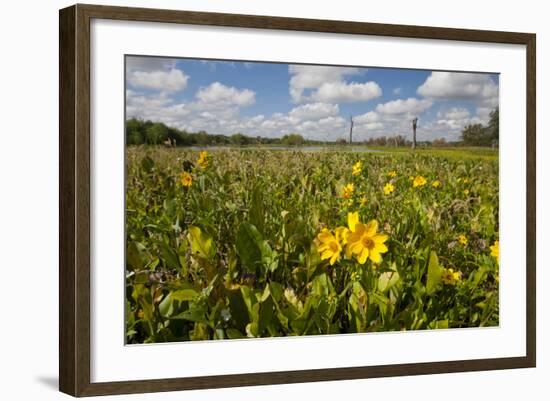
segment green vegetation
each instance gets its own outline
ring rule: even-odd
[[[490,146],[498,143],[499,135],[499,109],[497,108],[490,113],[490,120],[487,126],[483,126],[482,124],[478,124],[468,125],[463,129],[461,137],[463,143],[470,146]]]
[[[181,147],[190,146],[217,146],[278,145],[293,146],[312,145],[341,145],[347,143],[346,139],[340,138],[332,142],[307,139],[298,134],[287,134],[279,138],[269,138],[258,136],[254,137],[245,135],[241,133],[236,133],[230,136],[218,134],[210,134],[204,131],[193,133],[167,126],[163,123],[138,120],[133,118],[126,121],[126,145],[139,145],[143,144],[154,145],[164,144]],[[422,140],[417,141],[417,145],[421,147],[490,146],[498,145],[499,131],[499,111],[497,107],[490,115],[490,120],[487,126],[476,124],[466,126],[463,130],[460,142],[448,142],[443,138],[439,138],[432,141]],[[401,135],[383,136],[369,138],[361,142],[354,142],[354,144],[361,144],[378,147],[391,147],[395,148],[411,146],[411,142]]]
[[[127,147],[126,223],[126,342],[137,343],[240,338],[492,326],[499,324],[498,247],[498,152],[469,148],[387,152],[363,153],[336,151],[307,152],[280,150],[232,149],[208,152],[147,146]],[[151,123],[145,131],[131,122],[127,138],[143,135],[151,143],[157,143],[165,130]]]

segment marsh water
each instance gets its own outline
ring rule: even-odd
[[[320,145],[298,146],[256,146],[251,146],[195,146],[185,147],[184,149],[200,151],[206,150],[210,151],[231,150],[259,150],[282,151],[312,152],[322,152],[329,151],[348,152],[371,153],[381,152],[380,150],[372,149],[362,146],[324,146]]]

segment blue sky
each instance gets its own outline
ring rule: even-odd
[[[398,69],[304,65],[231,61],[218,61],[129,56],[126,60],[126,110],[128,118],[148,119],[190,131],[204,130],[212,134],[233,134],[238,132],[252,136],[278,137],[295,132],[312,139],[333,140],[346,137],[349,130],[349,116],[354,118],[354,137],[358,140],[379,136],[410,135],[410,121],[418,116],[418,135],[420,139],[445,138],[452,141],[458,138],[463,127],[470,123],[487,123],[489,114],[498,104],[498,74],[443,72]]]

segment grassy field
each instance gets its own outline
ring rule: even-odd
[[[127,247],[126,342],[134,343],[304,335],[489,326],[498,325],[498,153],[489,149],[421,149],[414,153],[406,149],[368,153],[337,151],[304,152],[285,150],[230,149],[204,152],[154,147],[128,147],[127,156],[126,222]]]

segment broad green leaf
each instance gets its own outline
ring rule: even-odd
[[[380,274],[378,281],[378,290],[382,292],[385,292],[389,290],[396,284],[399,279],[399,274],[395,271],[388,271]]]
[[[201,307],[195,306],[177,315],[172,316],[171,319],[182,320],[186,320],[196,322],[202,322],[206,323],[207,321],[204,309]]]
[[[175,250],[170,247],[167,243],[163,242],[159,242],[159,246],[161,253],[161,255],[165,262],[167,267],[170,268],[180,269],[181,268],[179,259],[177,254]]]
[[[257,323],[253,322],[251,323],[249,323],[246,327],[246,332],[248,337],[258,337],[259,333],[259,327]]]
[[[263,202],[264,192],[261,187],[257,184],[252,191],[251,200],[250,198],[249,216],[250,222],[257,228],[260,233],[264,233],[264,221],[265,217],[264,204]]]
[[[134,241],[130,241],[127,246],[126,259],[127,266],[134,270],[141,270],[145,267],[142,259],[141,253],[144,248],[142,244]]]
[[[205,233],[201,231],[200,227],[194,226],[190,226],[188,230],[188,237],[191,247],[193,254],[209,260],[215,256],[215,248],[213,243],[213,239]]]
[[[171,295],[172,299],[180,301],[180,302],[185,301],[190,301],[192,300],[200,294],[195,290],[193,289],[181,289],[183,290],[178,290],[171,293]]]
[[[226,334],[229,339],[240,339],[245,337],[239,330],[231,328],[230,328],[226,330]]]
[[[159,306],[159,310],[160,314],[164,317],[169,317],[173,312],[173,301],[172,294],[170,293],[165,296],[165,298],[160,302]]]
[[[258,270],[262,263],[262,251],[259,245],[263,243],[263,238],[254,225],[244,221],[240,226],[237,235],[235,244],[237,253],[243,265],[247,271],[254,273],[258,273]]]
[[[426,287],[426,293],[431,296],[437,289],[441,281],[442,274],[443,270],[439,263],[437,255],[435,251],[431,251],[429,256]]]

